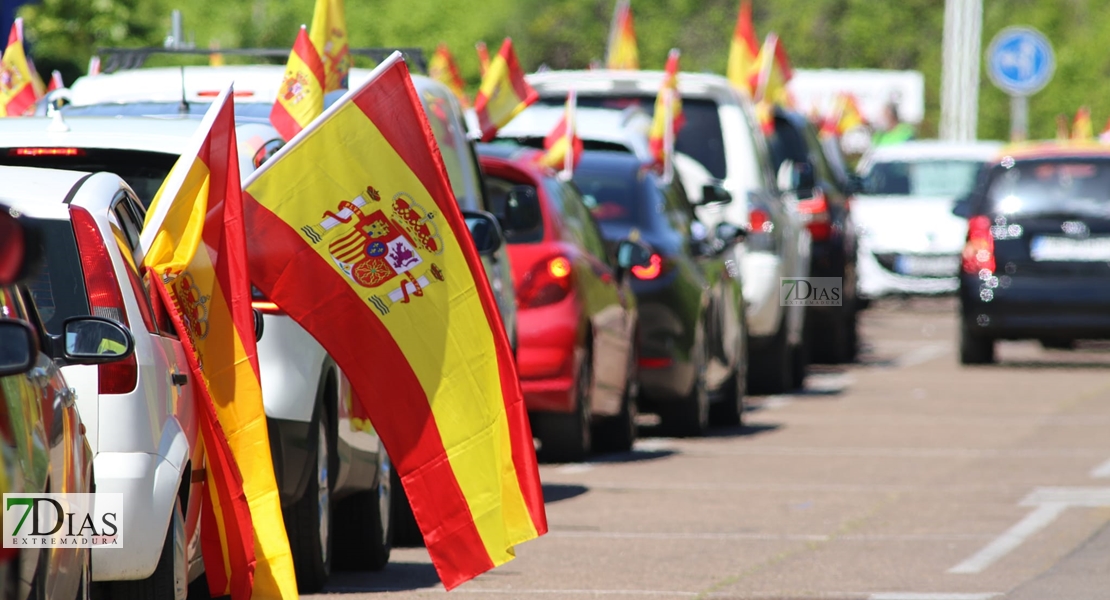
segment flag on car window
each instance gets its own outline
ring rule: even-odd
[[[487,142],[493,139],[499,129],[503,127],[528,106],[538,100],[538,94],[525,80],[524,73],[519,64],[510,38],[506,38],[497,56],[493,58],[482,80],[475,102],[475,108],[478,118],[483,140]]]
[[[673,145],[674,139],[685,123],[681,100],[678,88],[678,79],[680,51],[673,48],[669,53],[661,86],[656,99],[653,118],[649,134],[649,149],[658,164],[665,166],[674,150]]]
[[[270,114],[271,123],[287,142],[310,122],[323,112],[325,72],[319,54],[302,25],[289,57],[278,95]]]
[[[294,569],[277,490],[262,399],[246,258],[246,246],[233,107],[230,86],[211,105],[189,149],[182,154],[153,200],[141,238],[145,254],[144,263],[171,316],[190,361],[197,393],[196,405],[206,456],[206,496],[202,511],[202,552],[212,596],[232,595],[233,600],[256,598],[297,598]]]
[[[484,77],[490,63],[490,59],[487,46],[484,41],[478,41],[475,46],[479,61],[480,75]]]
[[[727,77],[734,87],[747,93],[749,97],[753,96],[755,91],[751,84],[751,75],[757,68],[757,60],[759,53],[759,47],[752,21],[752,8],[749,0],[742,0],[735,29],[730,45],[727,68]]]
[[[244,184],[251,280],[262,292],[317,339],[348,376],[359,406],[372,422],[398,472],[433,563],[448,590],[513,558],[515,545],[546,533],[547,526],[532,437],[510,347],[481,261],[455,199],[425,113],[400,53],[395,53],[376,68],[367,82],[335,103],[323,117],[251,175]]]
[[[27,114],[33,107],[37,99],[29,63],[24,52],[23,37],[23,18],[16,18],[11,29],[7,45],[0,58],[0,116],[21,116]]]
[[[538,162],[543,165],[560,171],[569,176],[580,160],[584,147],[583,141],[577,136],[576,117],[576,92],[572,89],[568,94],[564,115],[545,138],[544,145],[545,152],[540,156]]]
[[[350,63],[347,29],[345,15],[344,0],[316,0],[309,37],[319,54],[325,72],[324,93],[347,88]]]
[[[606,65],[609,69],[632,70],[639,69],[639,56],[631,9],[629,0],[618,0],[614,10],[607,47],[606,58]]]
[[[1077,111],[1072,126],[1071,139],[1078,141],[1093,141],[1095,138],[1089,108],[1086,106],[1081,106]]]
[[[464,108],[470,106],[465,90],[465,85],[453,56],[445,44],[441,43],[433,54],[428,66],[428,73],[431,78],[447,86],[456,96]]]

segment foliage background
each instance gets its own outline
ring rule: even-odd
[[[512,36],[524,68],[583,68],[603,57],[614,0],[484,0],[478,3],[455,0],[348,0],[346,8],[351,46],[418,46],[430,51],[441,41],[451,48],[469,85],[476,87],[479,72],[473,43],[484,39],[494,53],[504,36]],[[311,20],[314,0],[43,0],[20,8],[33,54],[41,72],[60,69],[68,82],[83,73],[96,47],[160,45],[170,29],[170,9],[182,9],[187,33],[199,47],[291,47],[298,26]],[[939,106],[944,0],[902,0],[893,3],[870,0],[753,0],[755,25],[760,37],[771,30],[780,34],[795,67],[917,69],[926,75],[927,114],[920,133],[925,136],[936,134]],[[1110,4],[1102,0],[984,0],[983,48],[1006,25],[1036,26],[1052,41],[1057,57],[1056,75],[1047,88],[1030,99],[1030,137],[1054,137],[1056,114],[1072,115],[1081,104],[1090,106],[1097,131],[1110,113]],[[683,70],[723,72],[739,0],[632,0],[642,68],[661,68],[671,46],[683,49]],[[980,97],[979,136],[988,139],[1003,139],[1009,132],[1009,99],[989,82],[983,67]]]

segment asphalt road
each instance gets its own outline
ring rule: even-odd
[[[998,367],[961,368],[957,363],[955,303],[949,298],[877,303],[863,318],[865,349],[859,365],[816,370],[802,394],[753,398],[746,426],[694,440],[645,437],[632,453],[600,456],[589,463],[541,467],[551,533],[518,548],[518,558],[450,593],[464,598],[709,598],[909,600],[1110,599],[1110,347],[1048,352],[1035,343],[1003,343]],[[423,549],[394,549],[392,562],[382,574],[334,574],[329,591],[347,598],[443,598],[443,591]]]

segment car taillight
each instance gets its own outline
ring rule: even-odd
[[[251,286],[252,298],[252,308],[256,309],[263,313],[270,314],[279,314],[282,312],[275,302],[270,301],[258,288]]]
[[[662,274],[663,268],[663,259],[661,255],[654,253],[649,257],[649,264],[646,266],[639,265],[631,267],[630,271],[635,278],[642,280],[653,280],[657,278]]]
[[[93,315],[114,320],[129,328],[123,297],[107,247],[95,221],[89,212],[82,207],[70,206],[71,217],[81,261],[90,309]],[[124,394],[133,391],[137,384],[137,360],[133,354],[124,360],[98,365],[99,394]]]
[[[801,213],[814,241],[826,241],[831,237],[832,227],[827,200],[823,192],[816,189],[812,198],[798,202],[797,209]]]
[[[773,228],[773,223],[768,213],[764,209],[754,208],[749,212],[749,219],[750,229],[752,233],[757,233],[770,232]]]
[[[13,148],[8,151],[8,156],[29,156],[33,157],[42,156],[84,156],[85,152],[82,148],[41,147],[32,147],[30,148]]]
[[[570,260],[563,256],[554,256],[540,261],[525,275],[522,281],[518,295],[518,301],[521,307],[536,308],[556,303],[564,299],[569,294],[572,284],[572,266]]]
[[[987,216],[976,216],[969,219],[967,241],[962,253],[962,270],[966,273],[982,276],[985,270],[988,275],[995,271],[996,266],[994,254],[994,241],[991,231],[991,222]]]

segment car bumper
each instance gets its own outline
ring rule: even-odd
[[[1110,339],[1110,304],[1106,300],[1110,295],[1110,280],[1078,278],[1015,278],[1006,285],[990,287],[975,276],[964,276],[960,290],[962,316],[974,332],[996,339]]]
[[[900,274],[883,265],[875,253],[866,249],[861,249],[857,260],[858,286],[859,295],[864,298],[879,298],[885,296],[902,294],[925,295],[945,294],[955,292],[959,287],[959,276],[943,277],[923,277]]]

